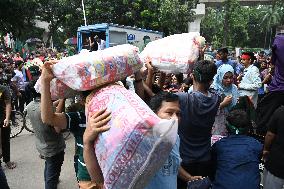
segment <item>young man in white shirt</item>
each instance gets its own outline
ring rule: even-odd
[[[240,82],[238,85],[239,93],[240,91],[240,96],[248,96],[251,100],[254,105],[255,109],[257,105],[258,94],[258,90],[261,86],[262,85],[260,75],[259,70],[257,67],[253,65],[253,63],[255,59],[254,54],[251,52],[244,52],[241,57],[243,66],[245,67],[243,74],[238,77],[238,79]]]

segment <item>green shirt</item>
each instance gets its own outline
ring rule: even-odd
[[[83,156],[83,135],[86,128],[86,118],[84,112],[68,112],[67,114],[66,112],[67,124],[67,129],[74,135],[75,139],[76,153],[75,151],[74,161],[75,167],[77,164],[77,179],[80,181],[91,181],[91,179],[86,167]]]

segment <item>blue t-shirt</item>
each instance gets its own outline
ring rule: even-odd
[[[215,65],[216,65],[218,69],[221,65],[225,64],[228,64],[232,66],[233,67],[235,72],[237,75],[241,73],[243,68],[243,66],[235,61],[228,59],[230,60],[225,61],[221,60],[216,61]]]
[[[213,189],[222,189],[226,188],[235,189],[259,189],[260,177],[259,166],[263,145],[255,139],[251,137],[243,135],[231,135],[224,138],[214,144],[212,148],[213,161],[216,165],[216,170],[215,179],[213,182]]]
[[[213,91],[209,91],[208,96],[207,96],[202,93],[197,91],[194,91],[189,93],[176,93],[179,97],[181,113],[181,117],[178,129],[178,133],[180,138],[180,155],[184,164],[209,161],[211,158],[210,152],[211,146],[211,132],[220,103],[220,97]]]
[[[179,153],[179,148],[180,140],[178,135],[177,138],[177,139],[175,144],[168,158],[161,169],[157,172],[148,185],[145,189],[177,189],[177,180],[178,170],[180,165],[181,159]]]

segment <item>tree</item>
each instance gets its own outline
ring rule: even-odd
[[[229,11],[229,17],[227,14],[227,20],[226,27],[224,27],[224,22],[226,14],[226,11],[224,7],[211,8],[207,8],[205,17],[202,21],[201,26],[201,31],[202,35],[206,37],[207,41],[211,42],[215,47],[219,47],[225,44],[228,46],[239,47],[263,47],[265,42],[265,34],[267,31],[267,21],[263,22],[264,13],[267,13],[268,9],[273,6],[266,5],[258,6],[260,5],[252,6],[240,6],[231,1],[228,9]],[[284,24],[283,11],[283,1],[279,0],[276,5],[277,9],[279,9],[278,14],[280,14],[280,19],[276,25],[272,26],[274,33],[277,25]],[[223,39],[226,37],[228,39]],[[270,33],[270,35],[274,35]],[[272,22],[275,23],[275,21]]]
[[[116,23],[122,25],[136,26],[143,28],[162,31],[166,35],[176,33],[187,32],[187,23],[192,20],[193,13],[191,10],[196,5],[196,0],[95,0],[84,0],[87,20],[87,24],[104,23]],[[0,32],[4,33],[12,31],[15,36],[26,39],[29,35],[34,34],[30,37],[37,37],[41,38],[40,32],[36,32],[38,36],[33,36],[38,29],[35,29],[35,20],[40,20],[49,23],[49,33],[48,40],[52,35],[54,41],[60,44],[67,38],[75,36],[78,27],[84,24],[81,1],[82,0],[0,0]]]
[[[0,31],[1,33],[12,32],[14,36],[16,36],[20,39],[24,39],[33,31],[37,31],[34,26],[34,22],[36,5],[35,1],[31,0],[1,0],[0,3]]]
[[[262,21],[264,22],[266,26],[265,39],[264,48],[266,48],[267,40],[267,35],[270,30],[271,35],[272,33],[272,27],[274,27],[278,25],[281,19],[280,14],[281,8],[277,6],[277,1],[275,0],[273,0],[272,6],[268,7],[268,9],[264,11],[265,14]]]

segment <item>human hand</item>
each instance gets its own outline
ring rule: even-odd
[[[232,96],[226,96],[223,101],[224,106],[228,106],[232,101]]]
[[[8,127],[9,125],[9,119],[5,119],[3,122],[3,127]]]
[[[241,81],[243,77],[243,75],[244,74],[240,73],[237,78],[238,81]]]
[[[153,68],[152,63],[149,58],[148,60],[147,58],[146,63],[146,68],[149,70],[154,70],[154,66]]]
[[[47,61],[49,62],[45,62],[45,63],[42,67],[41,77],[42,81],[50,82],[54,77],[54,75],[52,71],[52,65],[56,63],[58,61]]]
[[[269,153],[269,151],[265,150],[263,150],[262,159],[264,161],[266,161],[267,157]]]
[[[19,92],[17,92],[17,96],[20,97],[23,95]]]
[[[188,181],[191,181],[200,179],[204,178],[201,176],[190,176],[188,179]]]
[[[200,47],[199,50],[199,60],[203,60],[204,58],[205,51],[207,47],[206,48],[206,44],[204,47]]]
[[[88,126],[87,126],[83,136],[83,139],[84,145],[87,144],[92,144],[96,139],[99,133],[104,132],[110,129],[110,126],[105,125],[110,121],[111,117],[111,113],[106,111],[106,109],[103,109],[89,116],[88,122]]]

